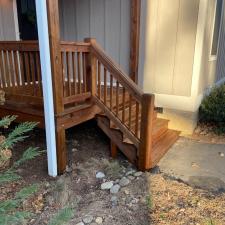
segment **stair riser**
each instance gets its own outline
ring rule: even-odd
[[[137,165],[137,150],[135,146],[131,144],[124,143],[123,140],[123,135],[121,131],[119,130],[115,130],[110,128],[109,125],[110,124],[108,119],[107,118],[99,117],[97,119],[97,123],[98,125],[103,131],[111,140],[114,144],[116,144],[119,149],[128,159],[130,162],[136,165]]]
[[[153,134],[152,138],[153,142],[153,147],[155,143],[159,141],[162,136],[167,132],[168,128],[168,123],[166,124],[159,128],[161,129],[157,130],[157,132]]]

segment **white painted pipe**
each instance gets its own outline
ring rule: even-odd
[[[36,0],[36,7],[37,19],[38,31],[39,43],[40,55],[41,65],[42,79],[43,91],[44,105],[45,125],[46,133],[47,149],[48,171],[49,175],[54,177],[57,176],[57,165],[56,146],[55,127],[54,112],[53,97],[52,80],[51,65],[50,52],[49,43],[48,22],[47,11],[46,0]]]

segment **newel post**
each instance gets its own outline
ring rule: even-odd
[[[139,156],[138,165],[139,169],[143,171],[150,168],[152,159],[151,160],[152,142],[152,132],[153,128],[154,102],[154,95],[148,94],[144,94],[142,98],[142,103],[141,122],[141,126],[140,141],[141,139],[139,150]]]
[[[96,39],[92,38],[85,38],[83,42],[90,43],[90,50],[86,55],[86,66],[87,84],[87,90],[91,92],[92,96],[94,96],[96,95],[97,81],[97,60],[92,50],[92,45],[96,43]]]

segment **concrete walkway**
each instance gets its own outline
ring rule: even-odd
[[[180,138],[158,164],[161,172],[173,178],[181,180],[191,186],[218,192],[225,192],[225,145],[214,144],[202,143],[192,140],[184,138]]]

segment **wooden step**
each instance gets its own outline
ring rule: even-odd
[[[153,125],[153,132],[152,134],[153,146],[160,138],[168,129],[168,124],[169,120],[158,118],[154,120]],[[131,144],[133,143],[124,135],[124,142]],[[140,136],[140,128],[138,132],[139,134]],[[118,129],[120,128],[116,128],[114,129]],[[134,124],[131,125],[134,126]]]
[[[158,141],[165,132],[167,132],[168,128],[168,126],[169,120],[158,118],[154,121],[153,126],[153,133],[152,135],[153,145]]]
[[[97,123],[98,125],[103,131],[111,140],[113,143],[117,145],[117,146],[121,151],[128,159],[130,162],[136,165],[137,161],[137,151],[136,147],[132,144],[123,142],[123,135],[121,131],[119,130],[114,129],[110,128],[110,123],[109,119],[105,116],[99,115],[101,116],[97,116]]]
[[[151,164],[151,168],[152,168],[157,165],[157,164],[164,155],[169,149],[176,141],[179,137],[180,132],[178,131],[168,129],[158,140],[153,146],[151,159],[152,163]]]

